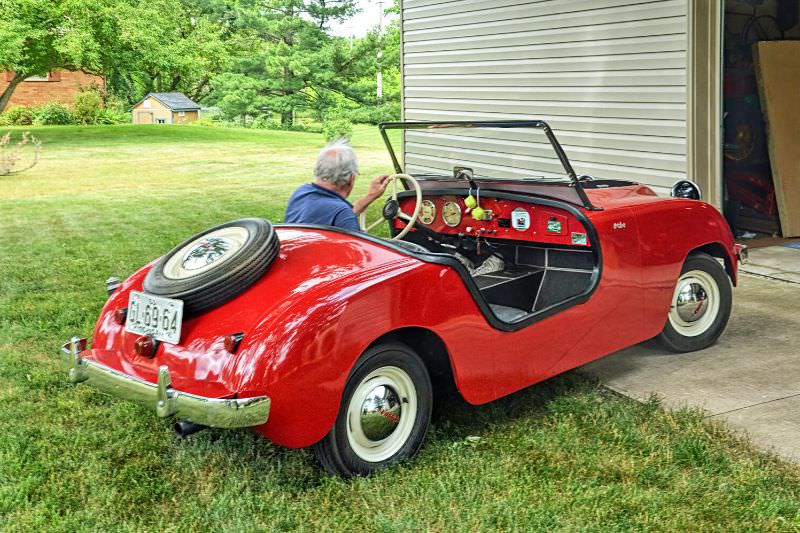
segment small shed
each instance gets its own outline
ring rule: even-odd
[[[201,106],[181,93],[177,92],[159,93],[154,92],[148,94],[131,108],[132,120],[133,124],[185,124],[197,120]]]

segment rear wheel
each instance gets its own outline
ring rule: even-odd
[[[425,365],[415,352],[403,344],[393,343],[379,345],[368,350],[358,361],[348,379],[337,419],[329,434],[313,447],[320,464],[331,474],[346,477],[369,474],[414,456],[422,445],[429,426],[433,401],[431,382]]]
[[[666,348],[676,352],[690,352],[706,348],[714,344],[725,329],[730,315],[732,304],[732,289],[730,280],[720,263],[712,257],[703,253],[697,253],[689,256],[684,265],[674,291],[667,322],[661,333],[657,338]]]

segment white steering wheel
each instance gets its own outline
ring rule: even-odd
[[[383,209],[383,217],[369,225],[366,222],[366,212],[360,213],[360,226],[363,231],[369,232],[380,224],[385,221],[391,222],[398,218],[406,221],[406,226],[391,240],[401,240],[412,228],[418,219],[422,203],[422,190],[417,180],[410,175],[406,174],[395,174],[389,177],[389,181],[392,188],[392,192],[391,199],[387,201]],[[405,180],[413,185],[416,195],[416,201],[414,210],[412,214],[408,215],[401,210],[399,205],[397,191],[397,183],[400,179]]]

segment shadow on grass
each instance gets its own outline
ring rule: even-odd
[[[424,448],[419,452],[424,457],[426,448],[453,445],[463,442],[469,437],[481,437],[488,427],[502,425],[528,418],[534,424],[548,415],[548,403],[558,399],[597,389],[599,385],[575,373],[567,373],[486,404],[476,406],[465,402],[455,390],[440,392],[435,404],[432,422]],[[227,457],[234,457],[256,471],[270,472],[271,482],[289,493],[297,495],[315,489],[328,482],[344,482],[330,477],[317,464],[311,449],[289,449],[273,444],[256,432],[248,430],[230,430],[211,428],[185,438],[174,435],[174,448],[195,454],[220,453]],[[413,461],[406,464],[413,469]]]

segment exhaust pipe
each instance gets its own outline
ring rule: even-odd
[[[191,435],[200,431],[208,428],[208,426],[197,424],[187,420],[179,420],[174,423],[173,428],[177,435],[182,438],[185,438]]]

